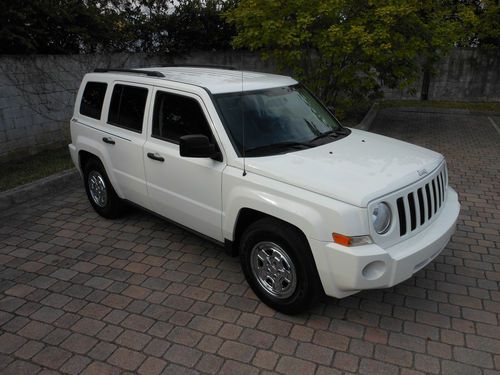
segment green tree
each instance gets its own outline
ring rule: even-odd
[[[237,0],[15,0],[0,0],[0,5],[3,11],[0,15],[0,53],[15,54],[42,53],[81,53],[125,51],[170,54],[185,53],[195,49],[211,50],[229,48],[231,39],[234,34],[234,27],[226,23],[222,13],[234,7]]]
[[[80,0],[0,0],[2,11],[0,18],[0,53],[16,54],[35,53],[51,53],[55,54],[66,53],[93,52],[105,50],[120,50],[127,47],[132,34],[129,30],[124,30],[128,13],[123,10],[127,9],[121,1],[90,0],[86,1]]]
[[[171,0],[167,1],[157,0],[141,0],[141,7],[144,18],[142,23],[137,23],[141,40],[141,46],[144,51],[165,54],[180,54],[195,50],[217,50],[230,48],[231,39],[234,34],[234,27],[226,22],[223,16],[224,12],[234,8],[236,0]]]
[[[410,87],[419,76],[422,63],[427,69],[459,40],[464,29],[463,22],[473,16],[471,9],[464,4],[450,4],[445,1],[426,0],[242,0],[238,7],[227,13],[227,20],[236,26],[237,34],[233,42],[235,47],[244,47],[261,52],[265,58],[272,57],[277,61],[280,67],[289,71],[302,80],[327,103],[346,108],[369,98],[380,96],[382,85],[394,88]]]
[[[500,0],[476,0],[476,7],[477,21],[475,27],[474,41],[480,48],[490,50],[500,50]]]

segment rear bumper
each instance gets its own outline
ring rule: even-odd
[[[79,171],[81,175],[81,172],[78,157],[78,153],[75,145],[71,144],[69,144],[68,147],[73,163],[78,171]]]
[[[439,216],[431,225],[421,232],[414,236],[397,244],[385,249],[375,244],[356,247],[346,247],[330,242],[323,242],[315,240],[309,240],[325,292],[329,296],[341,298],[366,289],[386,288],[397,284],[409,278],[433,260],[446,246],[455,230],[460,207],[457,194],[453,189],[449,188],[446,200]]]

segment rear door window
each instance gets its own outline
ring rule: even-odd
[[[104,99],[106,93],[107,87],[107,83],[101,82],[87,82],[83,93],[81,102],[80,107],[80,114],[89,117],[100,120]]]
[[[110,104],[108,119],[109,124],[124,128],[139,133],[143,132],[142,131],[145,109],[148,93],[148,89],[141,87],[120,84],[116,84],[114,87]]]

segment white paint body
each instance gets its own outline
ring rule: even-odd
[[[72,143],[69,147],[75,165],[80,169],[79,151],[91,152],[102,161],[110,180],[119,196],[218,241],[233,240],[238,216],[243,209],[249,208],[280,219],[299,228],[307,237],[325,293],[334,297],[343,297],[365,289],[389,287],[410,277],[434,258],[445,247],[454,231],[460,207],[456,193],[446,184],[441,206],[433,218],[402,237],[399,232],[396,198],[413,191],[444,171],[445,163],[442,155],[424,148],[378,135],[353,129],[350,135],[337,141],[313,148],[280,155],[245,159],[247,175],[243,176],[243,159],[236,154],[212,101],[211,94],[240,91],[242,72],[213,69],[187,68],[150,68],[164,73],[165,78],[119,73],[90,73],[85,76],[78,94],[71,124]],[[158,89],[194,98],[201,106],[221,151],[223,161],[180,157],[178,145],[151,137],[154,95]],[[117,82],[149,88],[142,133],[135,133],[106,123],[112,88]],[[84,87],[88,81],[108,82],[108,87],[100,121],[81,115],[79,109]],[[243,72],[244,90],[248,91],[297,84],[292,78],[260,73]],[[371,226],[370,211],[374,204],[386,200],[392,209],[393,219],[389,232],[379,236]],[[332,232],[350,236],[371,236],[372,244],[347,247],[332,242]],[[158,153],[166,159],[163,164],[145,157],[148,152]],[[375,262],[376,277],[364,271],[366,265]],[[103,137],[111,137],[117,143],[110,145],[102,142]],[[424,177],[416,172],[424,169],[428,172]]]

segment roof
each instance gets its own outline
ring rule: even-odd
[[[290,77],[279,75],[264,73],[214,68],[196,67],[150,67],[136,70],[143,70],[156,71],[161,73],[166,77],[154,79],[165,79],[204,87],[214,94],[235,92],[246,91],[258,90],[293,85],[298,83]]]

